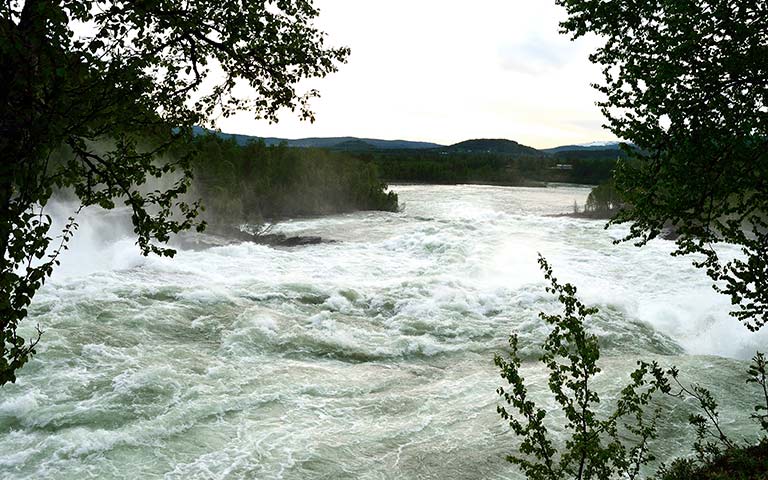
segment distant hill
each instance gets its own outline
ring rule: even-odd
[[[502,139],[472,139],[442,148],[442,151],[453,153],[474,153],[499,154],[521,156],[545,156],[542,152],[531,147],[526,146],[510,140]]]
[[[356,152],[376,150],[378,149],[375,145],[361,139],[350,139],[352,140],[347,140],[329,147],[330,149],[340,151]]]
[[[290,147],[307,148],[321,148],[340,151],[359,152],[387,151],[391,152],[413,150],[439,152],[445,154],[457,153],[468,154],[491,154],[512,157],[542,157],[553,156],[557,158],[601,158],[608,159],[616,156],[620,150],[619,142],[596,142],[585,144],[561,146],[539,150],[508,139],[473,139],[447,146],[429,142],[398,140],[388,140],[352,137],[315,137],[296,139],[289,139],[273,137],[264,137],[216,132],[198,127],[194,127],[195,136],[213,132],[221,138],[231,138],[241,145],[260,139],[270,146],[285,143]]]
[[[567,145],[555,147],[554,148],[542,149],[541,151],[551,154],[553,154],[564,151],[584,151],[607,150],[620,150],[620,142],[611,141],[609,142],[594,142],[585,144]]]
[[[389,140],[348,137],[317,137],[297,139],[288,139],[273,137],[263,137],[215,132],[195,126],[194,131],[195,135],[201,135],[207,132],[215,133],[222,138],[233,138],[238,144],[243,145],[251,141],[261,139],[268,145],[277,145],[284,142],[290,147],[317,148],[323,148],[348,151],[361,151],[377,149],[388,150],[400,149],[405,150],[411,149],[420,150],[442,148],[443,146],[435,143],[400,140]]]

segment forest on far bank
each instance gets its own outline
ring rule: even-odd
[[[253,143],[263,142],[268,146],[286,146],[292,149],[320,149],[349,156],[364,162],[375,164],[383,181],[390,183],[416,183],[439,184],[474,183],[516,186],[537,186],[549,182],[598,185],[610,180],[618,160],[628,158],[625,152],[616,142],[592,146],[570,145],[540,150],[506,139],[482,139],[468,140],[449,146],[410,141],[394,140],[364,139],[353,137],[337,137],[294,139],[268,138],[219,132],[196,127],[193,131],[196,137],[215,136],[232,141],[243,147]]]
[[[252,141],[242,146],[233,140],[214,135],[195,136],[185,148],[192,148],[195,152],[192,163],[192,194],[200,197],[205,208],[204,217],[208,223],[257,223],[291,217],[340,213],[358,210],[374,210],[395,211],[399,208],[397,195],[382,181],[376,164],[345,153],[313,148],[290,148],[285,145],[268,146],[262,141]]]
[[[431,183],[435,184],[480,183],[515,186],[539,186],[549,182],[584,184],[603,184],[609,181],[619,158],[623,155],[620,150],[564,151],[550,155],[460,151],[452,152],[436,149],[400,149],[356,151],[327,148],[289,146],[284,143],[268,145],[262,139],[250,138],[245,142],[238,142],[234,137],[210,132],[195,136],[185,144],[184,150],[195,152],[192,163],[192,193],[201,197],[205,209],[204,218],[210,223],[258,223],[291,217],[330,214],[359,210],[397,211],[398,207],[397,194],[388,190],[387,183]]]
[[[385,151],[360,153],[360,158],[374,162],[378,167],[384,180],[388,182],[449,183],[489,183],[520,186],[549,182],[588,184],[599,184],[610,180],[612,173],[621,154],[620,150],[614,150],[587,152],[564,152],[551,155],[519,155],[477,152],[449,152],[430,150],[408,150],[404,151]]]

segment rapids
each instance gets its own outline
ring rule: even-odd
[[[548,257],[559,279],[577,284],[582,299],[601,308],[589,326],[601,338],[604,372],[597,380],[609,400],[625,383],[638,358],[657,358],[666,365],[678,365],[687,381],[704,381],[721,401],[726,427],[746,437],[757,431],[748,418],[752,400],[743,395],[746,362],[767,337],[750,333],[728,314],[729,300],[713,291],[704,273],[692,267],[690,258],[671,257],[672,243],[659,239],[642,248],[612,242],[626,233],[623,227],[604,228],[601,222],[550,216],[571,210],[574,200],[583,205],[588,187],[556,186],[544,189],[479,186],[393,186],[405,207],[401,213],[365,212],[283,222],[274,231],[325,237],[339,242],[281,250],[249,243],[180,253],[173,259],[140,256],[127,231],[106,215],[88,212],[60,269],[39,293],[23,329],[28,335],[38,322],[45,331],[36,356],[19,374],[18,383],[0,388],[0,479],[164,478],[169,479],[521,478],[504,459],[516,442],[495,411],[500,380],[492,355],[505,349],[508,335],[516,331],[531,365],[526,369],[534,394],[546,388],[545,373],[535,361],[535,346],[548,332],[536,313],[557,308],[536,265],[537,251]],[[689,453],[693,433],[685,426],[686,404],[670,403],[656,448],[660,455]]]

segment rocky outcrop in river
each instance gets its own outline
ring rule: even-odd
[[[275,247],[295,247],[327,243],[333,243],[333,241],[324,239],[318,236],[291,236],[280,233],[265,233],[255,234],[244,231],[237,227],[226,225],[216,225],[208,227],[204,233],[185,233],[178,236],[174,243],[181,248],[195,250],[201,250],[213,247],[248,242]]]

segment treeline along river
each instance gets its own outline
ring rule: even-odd
[[[535,363],[537,346],[548,332],[536,313],[557,308],[536,265],[537,251],[549,258],[559,279],[576,283],[584,300],[601,308],[589,327],[602,339],[604,372],[597,380],[608,404],[640,357],[679,366],[684,380],[705,382],[721,400],[726,427],[749,436],[751,399],[729,393],[743,389],[746,362],[766,336],[751,334],[728,315],[729,300],[713,291],[705,275],[690,265],[690,259],[669,257],[673,245],[658,239],[643,249],[611,243],[626,232],[620,226],[605,230],[600,222],[552,216],[585,202],[589,187],[515,188],[477,186],[393,186],[405,208],[400,212],[361,212],[279,223],[274,231],[294,235],[316,235],[337,241],[286,250],[245,243],[180,253],[173,259],[140,256],[130,235],[112,226],[113,218],[88,212],[62,267],[36,298],[26,333],[38,322],[45,331],[35,359],[20,372],[18,383],[0,389],[0,479],[166,478],[170,479],[521,478],[504,459],[516,442],[495,412],[500,378],[491,358],[506,347],[508,334],[516,331],[531,367],[526,371],[535,395],[546,388],[545,372]],[[686,425],[687,405],[671,402],[656,447],[661,457],[690,450],[692,433]]]

